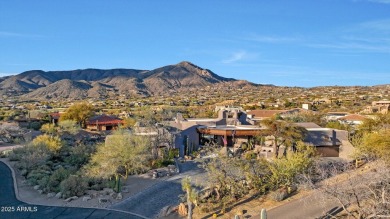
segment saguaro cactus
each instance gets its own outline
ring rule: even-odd
[[[267,216],[266,209],[263,209],[261,210],[260,219],[267,219]]]

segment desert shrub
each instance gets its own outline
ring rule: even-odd
[[[30,128],[35,130],[39,130],[41,127],[41,123],[39,122],[34,122],[30,123]]]
[[[28,173],[26,178],[29,185],[33,185],[44,184],[45,181],[41,179],[48,177],[49,177],[50,173],[48,170],[42,169],[35,169]],[[37,181],[42,180],[40,183]]]
[[[79,123],[78,125],[76,121],[68,120],[63,120],[59,122],[58,125],[60,131],[67,132],[71,134],[77,134],[79,132],[80,128]]]
[[[20,144],[24,142],[24,139],[21,137],[17,137],[11,140],[11,142],[15,144]]]
[[[65,162],[71,165],[76,167],[80,167],[88,162],[91,155],[95,150],[95,147],[93,146],[89,146],[84,144],[80,144],[75,146],[70,149],[70,156],[69,156],[65,158]]]
[[[246,153],[245,155],[245,159],[249,160],[254,159],[258,158],[257,157],[257,154],[253,152],[249,152],[251,153]]]
[[[21,161],[18,163],[19,168],[26,169],[29,171],[46,164],[46,163],[52,156],[50,152],[48,151],[46,147],[41,145],[36,147],[28,146],[27,146],[23,148],[24,149],[17,152],[12,156],[16,156],[12,159],[15,159],[20,158],[17,160]]]
[[[49,181],[50,177],[49,175],[44,175],[42,178],[37,180],[37,184],[42,188],[46,188]]]
[[[173,160],[161,159],[157,159],[153,161],[152,168],[158,168],[165,167],[169,165],[174,164],[174,161]]]
[[[300,143],[297,146],[297,152],[290,154],[289,153],[287,157],[273,160],[273,161],[268,163],[269,169],[272,173],[269,178],[269,185],[271,185],[271,189],[275,189],[284,186],[288,186],[293,185],[298,175],[308,172],[312,166],[314,161],[313,157],[315,153],[314,147]]]
[[[114,187],[110,185],[109,186],[109,181],[105,179],[99,178],[88,178],[87,180],[89,189],[96,190],[102,190],[103,188],[110,187]]]
[[[59,192],[60,190],[60,183],[64,180],[69,177],[70,173],[70,171],[65,169],[62,167],[60,167],[60,168],[53,172],[48,181],[46,186],[49,192]]]
[[[23,148],[16,148],[12,150],[13,151],[9,153],[8,157],[10,161],[19,161],[24,153],[26,153],[26,149],[22,147]]]
[[[8,157],[8,156],[10,153],[10,151],[4,151],[0,152],[0,158],[4,158]]]
[[[37,137],[32,141],[32,146],[37,147],[41,146],[45,146],[49,151],[54,152],[58,152],[61,148],[63,146],[63,142],[61,140],[58,136],[52,136],[44,134]]]
[[[82,196],[87,188],[88,188],[88,184],[82,177],[75,175],[70,175],[67,179],[63,180],[60,184],[60,190],[65,198],[75,196]]]
[[[40,129],[43,132],[49,134],[54,134],[56,132],[56,128],[54,124],[48,123],[44,124],[43,124]]]
[[[168,152],[168,159],[172,159],[173,160],[174,158],[179,156],[179,149],[175,148],[173,149],[169,149]]]
[[[241,146],[242,150],[246,151],[248,148],[248,143],[244,142],[241,144]]]

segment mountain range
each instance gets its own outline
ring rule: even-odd
[[[118,69],[103,70],[101,69],[90,69],[66,71],[45,71],[37,70],[27,71],[17,75],[4,77],[0,78],[0,94],[10,96],[18,96],[23,99],[29,99],[46,100],[55,98],[62,99],[106,98],[115,95],[138,96],[173,95],[178,92],[184,92],[209,86],[215,86],[239,88],[248,87],[257,87],[262,85],[252,83],[247,81],[221,77],[208,69],[204,69],[189,62],[184,61],[174,65],[169,65],[152,70]]]

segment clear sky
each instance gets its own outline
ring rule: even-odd
[[[373,85],[390,83],[390,0],[192,0],[68,0],[0,0],[0,75],[16,74],[29,70],[68,70],[90,68],[110,69],[115,68],[151,69],[184,61],[189,61],[201,67],[209,69],[222,76],[248,80],[256,83],[307,87],[323,85]]]

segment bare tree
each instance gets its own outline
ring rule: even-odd
[[[370,164],[371,166],[363,170],[353,171],[349,165],[343,164],[332,164],[324,165],[318,164],[313,172],[309,175],[304,176],[305,185],[318,191],[319,198],[322,198],[323,202],[336,201],[343,211],[337,215],[331,215],[335,218],[354,218],[358,219],[367,218],[390,218],[390,170],[383,161],[380,161]],[[345,172],[344,173],[340,175],[341,172]]]

